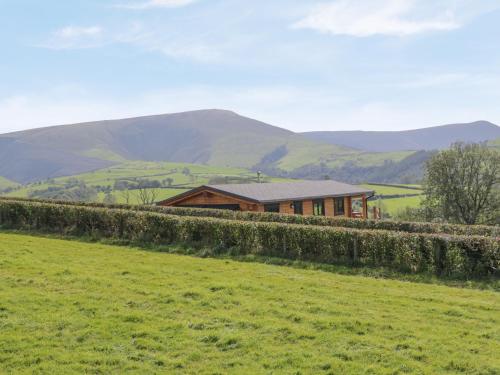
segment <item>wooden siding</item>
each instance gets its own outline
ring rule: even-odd
[[[304,200],[303,203],[303,215],[313,215],[313,207],[312,200]]]
[[[332,198],[326,198],[324,199],[325,211],[325,216],[334,216],[334,199]]]
[[[287,201],[285,202],[280,202],[280,213],[289,214],[294,214],[293,202],[291,201]],[[291,206],[292,204],[292,208]]]
[[[183,198],[170,205],[178,206],[182,207],[183,206],[211,205],[239,205],[241,211],[264,211],[263,206],[247,201],[217,193],[210,191],[201,191],[191,195]]]
[[[238,205],[241,211],[265,212],[264,204],[257,203],[210,190],[197,191],[170,202],[165,205],[176,206],[198,206],[209,205],[213,206],[220,205]],[[368,208],[366,195],[352,197],[348,196],[344,197],[344,216],[348,217],[352,217],[352,198],[362,198],[362,213],[365,218],[368,216]],[[335,211],[334,198],[330,197],[324,199],[325,216],[331,217],[335,216]],[[294,214],[293,201],[279,202],[279,212],[285,214]],[[313,215],[313,200],[309,199],[302,201],[303,209],[303,215]]]

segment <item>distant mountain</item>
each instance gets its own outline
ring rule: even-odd
[[[436,150],[448,148],[453,143],[458,141],[471,142],[477,142],[488,141],[500,137],[500,127],[487,121],[478,121],[471,123],[454,124],[404,131],[323,131],[302,133],[303,135],[312,140],[324,142],[331,144],[349,147],[364,151],[385,152],[409,150]]]
[[[223,110],[201,110],[181,113],[141,117],[119,120],[101,121],[69,125],[48,127],[0,135],[0,175],[19,182],[37,181],[44,178],[75,174],[106,167],[124,160],[167,161],[243,167],[249,168],[258,163],[267,154],[279,147],[297,138],[297,143],[310,145],[314,143],[290,131],[276,127]]]
[[[265,172],[277,176],[308,178],[322,178],[326,175],[349,182],[371,181],[386,182],[411,182],[421,178],[423,164],[430,154],[396,150],[424,150],[445,147],[454,140],[460,139],[468,141],[500,138],[499,126],[484,122],[431,128],[405,132],[319,132],[299,134],[224,110],[200,110],[188,112],[48,127],[0,135],[0,175],[12,182],[24,183],[38,181],[54,177],[74,175],[100,169],[132,160],[183,162],[228,167],[241,167]]]

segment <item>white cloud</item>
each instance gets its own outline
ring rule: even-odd
[[[104,33],[102,27],[95,25],[92,26],[66,26],[51,33],[51,34],[47,41],[46,41],[38,46],[51,49],[70,49],[93,48],[102,45],[104,41]]]
[[[323,3],[314,6],[307,16],[292,26],[296,28],[313,29],[325,33],[340,35],[348,35],[358,37],[367,37],[377,35],[403,36],[433,31],[440,31],[456,29],[462,25],[456,20],[453,8],[444,6],[438,2],[432,3],[427,2],[427,6],[422,6],[423,2],[418,2],[414,0],[338,0],[334,2]]]
[[[162,8],[172,8],[181,7],[189,5],[193,3],[198,0],[150,0],[144,2],[124,4],[119,4],[116,6],[120,8],[131,9],[136,9],[141,10],[139,9]]]
[[[98,26],[82,27],[68,26],[54,32],[54,35],[64,39],[75,38],[85,36],[95,37],[102,33],[102,28]]]

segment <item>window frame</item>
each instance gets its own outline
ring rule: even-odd
[[[264,204],[264,212],[277,213],[281,212],[280,211],[280,204],[278,203],[266,203],[268,204]],[[268,209],[271,207],[272,207],[272,209]]]
[[[321,198],[322,199],[313,199],[312,201],[313,211],[313,215],[316,216],[325,216],[325,200]],[[321,209],[321,210],[317,209],[319,205]]]
[[[345,197],[335,197],[334,200],[334,216],[345,216]],[[339,206],[341,206],[342,210],[343,211],[338,210]],[[338,205],[337,202],[341,202],[341,205]]]
[[[303,215],[303,201],[293,201],[292,203],[295,215]]]

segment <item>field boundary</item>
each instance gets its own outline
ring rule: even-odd
[[[19,198],[0,197],[0,201],[34,202],[89,207],[112,208],[129,210],[161,213],[170,215],[200,217],[208,217],[232,220],[237,220],[259,222],[270,222],[294,224],[359,229],[398,231],[412,233],[418,233],[484,236],[496,238],[500,236],[500,226],[448,224],[444,223],[412,222],[367,219],[363,220],[341,217],[308,216],[290,215],[275,213],[244,212],[210,209],[205,209],[174,207],[148,206],[116,204],[92,203]]]
[[[411,273],[425,272],[449,277],[466,278],[497,276],[500,263],[499,240],[483,236],[465,236],[358,229],[270,222],[257,222],[204,217],[180,216],[149,212],[110,208],[3,200],[0,204],[0,227],[8,229],[34,230],[41,232],[126,240],[133,243],[158,245],[181,244],[210,248],[214,254],[244,255],[249,254],[333,264],[343,264],[375,266],[383,266],[395,270]]]

